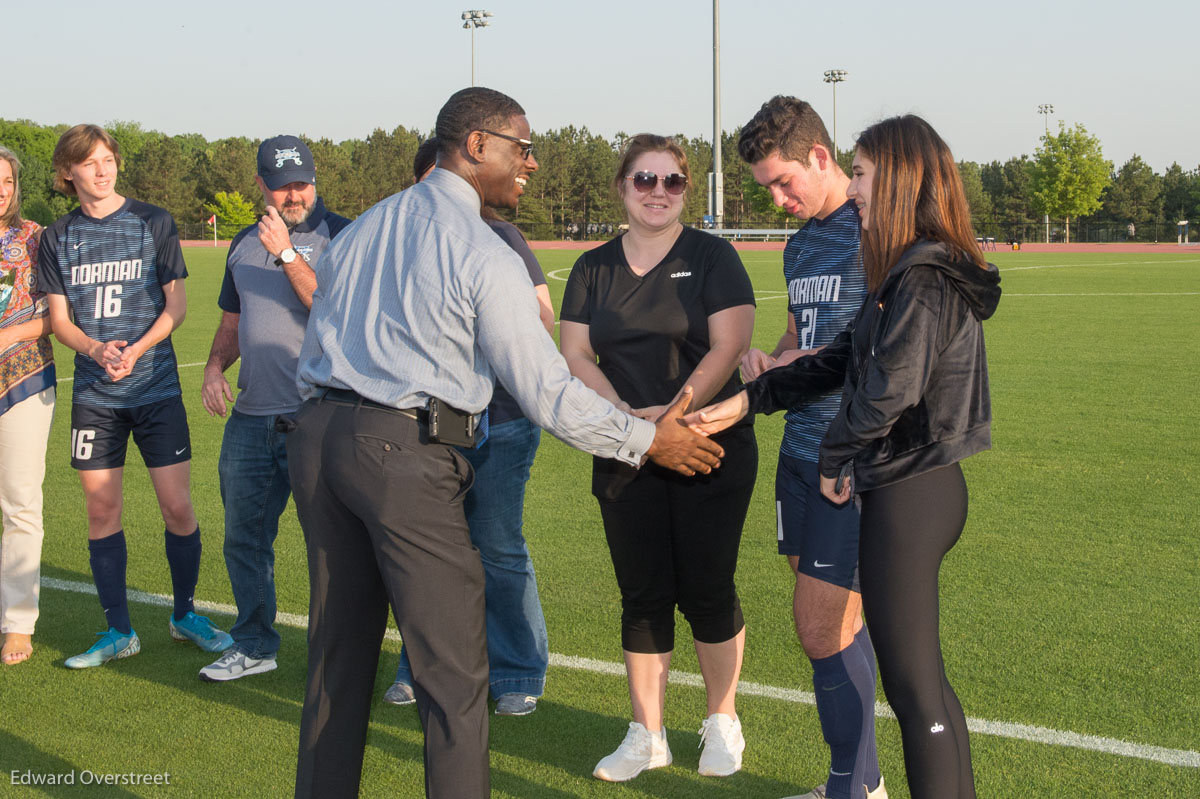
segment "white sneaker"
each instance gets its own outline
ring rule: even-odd
[[[242,677],[271,671],[277,668],[276,658],[272,657],[260,659],[252,658],[231,648],[219,659],[200,670],[199,676],[202,680],[220,682],[238,679]]]
[[[613,782],[621,782],[631,780],[647,769],[663,767],[672,764],[672,756],[667,743],[665,728],[657,733],[650,732],[641,723],[631,722],[626,736],[616,751],[599,761],[593,772],[594,776],[600,779]]]
[[[699,773],[704,776],[728,776],[740,770],[742,763],[742,755],[745,748],[745,742],[741,729],[740,721],[722,713],[714,713],[702,722],[699,732],[703,749],[699,762]]]
[[[819,785],[807,794],[789,797],[785,797],[785,799],[827,799],[826,790],[826,784]],[[874,791],[868,790],[865,785],[863,786],[867,799],[888,799],[888,797],[882,776],[881,774],[880,783]]]

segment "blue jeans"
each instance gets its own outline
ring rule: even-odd
[[[472,542],[479,549],[485,573],[486,625],[490,691],[495,698],[509,692],[541,697],[549,660],[547,632],[532,563],[522,532],[525,487],[540,439],[541,430],[524,417],[492,426],[486,443],[477,450],[460,449],[475,469],[475,482],[465,500],[464,508]],[[403,649],[395,680],[411,684],[413,679],[407,652]]]
[[[274,573],[274,543],[278,533],[278,521],[287,504],[291,492],[285,443],[287,434],[274,431],[276,416],[251,416],[232,410],[225,426],[219,462],[220,489],[225,511],[224,555],[238,612],[236,621],[230,631],[236,650],[253,658],[273,657],[279,649],[280,637],[273,626],[276,615],[276,595]]]

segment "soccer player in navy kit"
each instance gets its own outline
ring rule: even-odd
[[[819,444],[839,408],[840,388],[809,404],[788,409],[776,480],[778,546],[796,576],[792,606],[797,634],[812,665],[818,715],[832,754],[827,782],[797,799],[887,799],[876,756],[874,728],[875,655],[865,626],[858,584],[859,514],[853,502],[838,506],[821,496],[817,465]],[[833,157],[833,146],[822,120],[807,102],[779,95],[766,103],[740,133],[739,152],[758,183],[769,190],[775,204],[807,223],[789,239],[784,252],[784,273],[788,290],[788,326],[771,355],[752,348],[740,364],[746,381],[826,345],[853,320],[867,291],[860,256],[860,226],[856,207],[845,197],[849,179]]]
[[[126,545],[121,521],[123,468],[130,431],[146,462],[166,527],[166,552],[173,582],[174,606],[168,629],[175,640],[190,640],[207,652],[221,652],[232,644],[230,636],[193,611],[192,597],[197,582],[201,555],[200,533],[190,497],[190,440],[170,335],[187,313],[184,283],[187,274],[174,221],[165,210],[121,196],[114,190],[121,161],[117,142],[98,125],[78,125],[63,133],[53,155],[56,189],[79,198],[80,207],[57,220],[41,237],[39,289],[47,293],[53,331],[60,342],[76,351],[73,391],[71,460],[80,475],[87,507],[90,566],[109,628],[89,650],[64,661],[68,668],[86,668],[138,653],[141,644],[131,625],[125,591]]]

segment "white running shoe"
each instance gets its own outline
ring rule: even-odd
[[[789,797],[785,797],[785,799],[827,799],[826,790],[826,784],[819,785],[807,794]],[[863,786],[867,799],[888,799],[888,797],[882,776],[879,784],[876,789],[872,791]]]
[[[739,720],[722,713],[714,713],[702,722],[699,732],[703,749],[699,762],[699,773],[704,776],[729,776],[740,770],[745,743]]]
[[[613,782],[623,782],[633,779],[646,769],[664,767],[672,764],[672,756],[667,743],[665,728],[659,732],[653,733],[647,730],[641,723],[631,721],[627,734],[618,748],[611,754],[600,760],[593,772],[594,776],[600,779]]]
[[[275,657],[259,659],[252,658],[231,648],[216,661],[203,668],[199,672],[199,676],[202,680],[217,682],[235,680],[245,676],[269,672],[277,668],[277,663]]]

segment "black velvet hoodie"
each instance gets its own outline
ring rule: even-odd
[[[969,260],[955,260],[943,243],[920,240],[907,250],[876,291],[869,294],[854,321],[821,352],[769,371],[746,385],[751,413],[768,413],[808,402],[843,383],[843,395],[839,413],[828,429],[820,449],[820,474],[831,478],[853,470],[855,492],[867,491],[947,465],[990,447],[991,410],[982,322],[995,312],[1001,294],[999,273],[994,264],[983,270]]]

